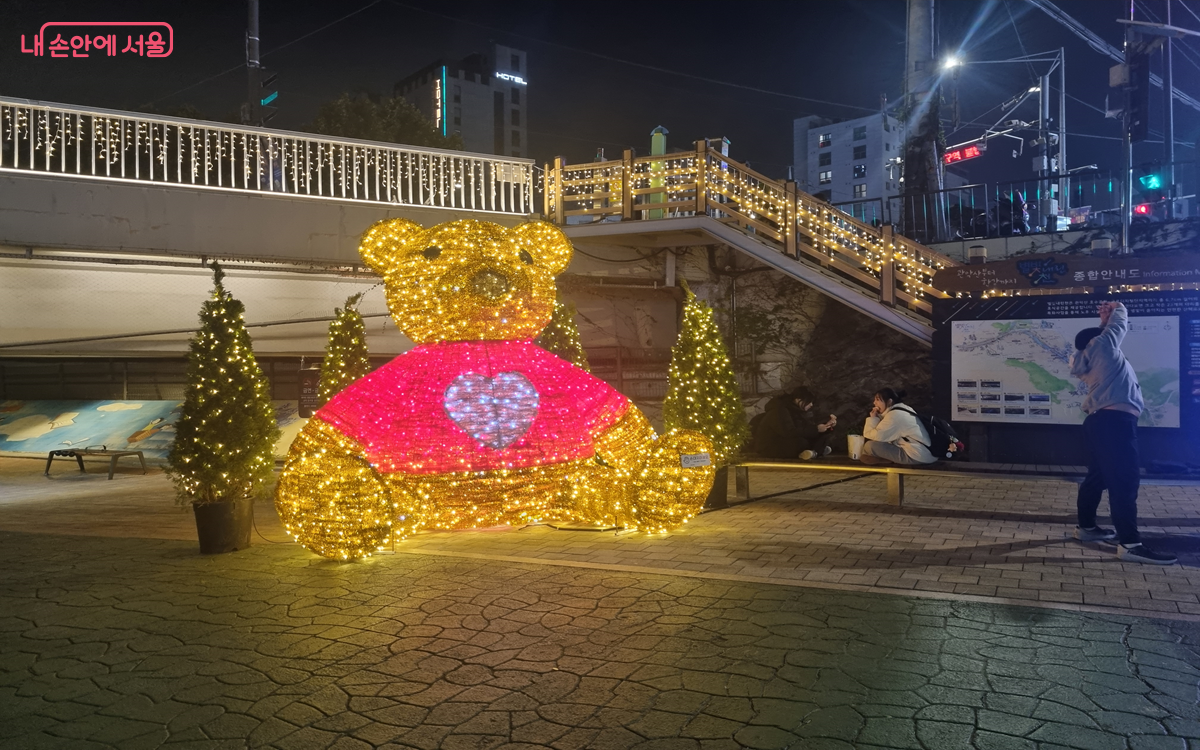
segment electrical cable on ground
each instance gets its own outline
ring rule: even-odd
[[[257,526],[257,517],[252,511],[251,515],[252,521],[252,526],[256,534],[264,541],[270,544],[289,544],[293,542],[290,539],[286,540],[272,540],[263,535]]]
[[[873,473],[861,473],[854,476],[818,483],[799,488],[791,489],[758,497],[751,498],[731,505],[738,506],[791,494],[796,494],[819,488],[851,481],[875,475]],[[701,512],[713,512],[710,510],[705,510]],[[853,471],[850,468],[846,471]]]

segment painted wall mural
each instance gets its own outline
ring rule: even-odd
[[[111,450],[142,450],[148,458],[165,459],[175,436],[174,428],[182,402],[174,400],[89,400],[10,400],[0,402],[0,452],[40,454],[44,456],[53,450],[105,446]],[[297,401],[275,401],[276,416],[283,434],[276,448],[277,457],[284,457],[291,442],[307,421],[299,417]]]

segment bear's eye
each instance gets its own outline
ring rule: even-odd
[[[430,260],[433,260],[439,257],[441,253],[441,248],[437,246],[432,246],[427,248],[422,252],[423,256]]]
[[[528,265],[533,265],[533,259],[531,255],[525,250],[520,250],[519,257],[522,262]]]

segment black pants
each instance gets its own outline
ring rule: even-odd
[[[823,455],[825,448],[829,446],[833,437],[833,430],[827,430],[817,434],[815,438],[807,442],[806,446],[801,450],[813,450],[818,456]]]
[[[1103,490],[1108,489],[1111,518],[1120,544],[1133,544],[1139,542],[1136,501],[1140,484],[1137,427],[1138,418],[1131,414],[1110,409],[1101,409],[1089,415],[1082,426],[1089,453],[1088,474],[1080,486],[1077,494],[1078,523],[1080,527],[1089,528],[1096,525],[1096,516]]]

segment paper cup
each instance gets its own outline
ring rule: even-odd
[[[865,443],[865,438],[860,435],[848,435],[848,449],[851,460],[859,460],[863,447]]]

